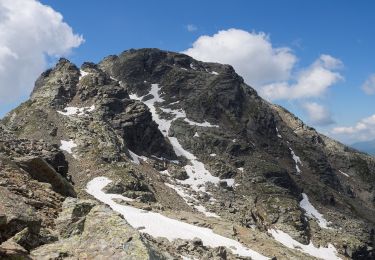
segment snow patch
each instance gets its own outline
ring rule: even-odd
[[[194,208],[198,210],[197,211],[201,212],[202,213],[206,216],[209,217],[220,218],[220,216],[215,213],[211,212],[210,212],[202,205],[194,205]]]
[[[230,179],[221,179],[222,183],[223,181],[227,183],[227,186],[232,187],[234,186],[235,182],[236,181],[232,178],[228,178]]]
[[[74,153],[72,151],[73,148],[77,147],[77,143],[76,145],[72,139],[71,139],[67,141],[62,140],[60,141],[61,143],[60,150],[66,151],[66,152],[70,154]]]
[[[245,257],[250,257],[256,260],[270,259],[257,252],[246,247],[239,242],[214,233],[212,229],[195,226],[184,222],[169,218],[159,213],[151,212],[146,212],[140,209],[133,207],[119,204],[114,201],[112,196],[103,192],[102,189],[112,181],[105,177],[98,177],[95,178],[87,184],[86,191],[100,201],[110,206],[115,211],[123,215],[127,222],[134,228],[138,229],[142,227],[139,231],[150,235],[153,237],[164,237],[170,241],[181,239],[191,240],[197,237],[202,240],[203,245],[212,247],[225,246],[235,254]]]
[[[91,73],[86,72],[82,70],[80,70],[80,74],[79,79],[80,80],[87,75]]]
[[[175,110],[167,108],[160,108],[163,112],[173,114],[175,117],[169,120],[167,119],[162,119],[156,111],[155,103],[164,101],[164,99],[160,97],[159,92],[160,88],[158,84],[151,84],[151,89],[149,93],[154,97],[143,102],[149,107],[152,114],[153,119],[158,125],[160,130],[164,136],[168,138],[177,156],[183,156],[188,159],[191,163],[184,167],[189,177],[188,179],[180,182],[182,184],[186,184],[190,186],[197,191],[205,191],[205,183],[210,182],[216,184],[218,184],[220,180],[218,177],[212,176],[210,172],[207,170],[202,162],[198,161],[197,157],[183,148],[176,137],[172,137],[168,136],[169,130],[173,121],[179,118],[185,118],[189,124],[191,124],[208,127],[218,127],[212,125],[207,122],[203,123],[197,123],[187,119],[186,114],[183,110]],[[133,94],[129,96],[133,99],[142,100],[142,97]]]
[[[80,107],[82,108],[74,107],[67,107],[62,111],[56,111],[60,114],[67,116],[77,115],[80,116],[85,115],[87,113],[91,112],[95,110],[95,105],[93,105],[89,107]]]
[[[194,66],[195,65],[191,63],[190,66],[191,69],[196,70],[198,69]]]
[[[347,177],[349,177],[351,176],[346,173],[340,170],[339,171],[340,173]]]
[[[183,181],[180,181],[180,183],[190,185],[195,191],[205,191],[205,184],[209,182],[216,184],[219,183],[220,179],[218,177],[212,176],[210,172],[205,168],[204,164],[197,159],[194,155],[183,148],[179,142],[176,137],[169,137],[170,141],[175,151],[178,156],[183,156],[189,160],[190,160],[190,164],[189,164],[184,167],[189,177],[189,178]]]
[[[186,118],[183,120],[191,125],[194,125],[202,127],[210,127],[219,128],[219,126],[217,125],[213,125],[210,123],[206,121],[202,123],[200,123],[190,120],[187,118]]]
[[[179,103],[180,101],[179,100],[174,102],[173,102],[168,105],[174,105]]]
[[[297,173],[300,174],[301,172],[301,171],[298,165],[299,163],[302,167],[303,166],[302,161],[301,163],[300,157],[296,155],[291,147],[289,147],[292,157],[295,162],[295,165]]]
[[[295,240],[290,236],[286,233],[280,230],[270,229],[268,231],[274,238],[276,240],[285,246],[292,249],[296,249],[301,251],[312,256],[322,259],[332,260],[336,260],[342,259],[337,256],[337,251],[333,245],[328,243],[328,247],[315,247],[311,241],[308,245],[305,245]]]
[[[302,193],[303,198],[300,202],[300,207],[304,209],[306,211],[306,215],[311,218],[315,219],[320,227],[322,228],[329,229],[328,225],[329,223],[323,216],[322,214],[318,212],[316,208],[309,202],[308,196],[304,193]]]
[[[154,155],[151,155],[151,157],[156,159],[160,161],[167,161],[175,164],[179,164],[181,163],[177,160],[172,160],[162,157],[158,157]],[[146,161],[148,158],[144,156],[142,157],[145,158]]]
[[[168,108],[160,108],[163,112],[168,113],[174,115],[174,116],[173,120],[164,120],[167,121],[171,121],[171,122],[179,118],[184,118],[184,121],[188,123],[189,125],[193,125],[203,127],[213,127],[217,128],[220,126],[216,125],[213,125],[210,123],[206,121],[202,123],[196,122],[191,120],[187,118],[186,113],[183,109],[175,110]],[[175,101],[174,103],[176,103]]]
[[[200,137],[198,133],[199,132],[195,132],[195,133],[193,137]]]
[[[148,159],[148,158],[144,156],[140,156],[136,154],[130,150],[128,148],[128,151],[131,157],[133,163],[137,164],[138,165],[139,165],[141,160],[143,161],[147,161]]]
[[[277,137],[281,139],[282,139],[282,137],[279,132],[278,128],[276,126]]]
[[[170,175],[168,170],[164,170],[159,172],[163,175],[171,176]]]
[[[216,153],[211,153],[210,156],[212,157],[216,157]]]
[[[215,71],[212,71],[211,74],[215,75],[219,75],[219,73]]]
[[[244,172],[244,168],[242,167],[237,168],[239,171]]]
[[[164,183],[165,185],[174,190],[175,190],[178,195],[183,198],[184,201],[190,206],[194,208],[198,211],[204,214],[205,216],[210,217],[220,218],[220,216],[212,212],[210,212],[202,205],[200,203],[198,199],[194,198],[194,196],[190,195],[188,192],[186,187],[173,185],[169,183]],[[213,199],[212,197],[209,199]]]
[[[182,260],[196,260],[196,258],[191,258],[189,255],[189,257],[181,255]]]

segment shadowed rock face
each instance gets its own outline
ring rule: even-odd
[[[98,176],[107,176],[114,181],[105,191],[134,199],[131,205],[180,218],[180,214],[189,222],[214,228],[227,235],[245,240],[254,237],[252,244],[265,255],[300,259],[299,252],[282,247],[263,233],[270,228],[282,230],[300,242],[307,243],[311,240],[316,244],[334,243],[340,254],[355,258],[370,257],[374,242],[375,204],[375,159],[320,134],[283,108],[266,102],[228,65],[201,62],[182,54],[153,49],[127,50],[103,59],[99,64],[84,63],[80,69],[66,59],[61,59],[55,67],[42,74],[37,81],[30,99],[11,112],[2,121],[5,129],[0,134],[0,155],[8,173],[11,166],[15,173],[6,177],[7,185],[0,185],[9,205],[14,195],[26,197],[26,188],[22,187],[20,194],[14,191],[28,181],[19,181],[14,189],[11,183],[24,173],[38,191],[48,182],[50,200],[30,203],[22,201],[16,204],[17,214],[5,207],[7,228],[9,216],[18,215],[16,228],[8,228],[0,242],[8,240],[8,248],[14,242],[11,237],[27,228],[28,232],[40,237],[38,246],[24,239],[18,239],[18,244],[33,252],[34,257],[50,257],[57,252],[76,257],[84,253],[91,254],[98,251],[85,251],[87,243],[96,239],[108,239],[108,251],[103,251],[103,257],[113,252],[120,257],[130,254],[113,248],[112,242],[127,236],[111,237],[122,232],[139,233],[120,223],[108,234],[93,232],[94,224],[111,215],[110,210],[82,200],[67,200],[59,218],[55,221],[65,196],[87,197],[84,189],[87,182]],[[187,251],[197,258],[203,246],[191,246],[188,242],[178,248],[167,241],[146,236],[136,244],[143,257],[165,254],[177,258]],[[217,183],[204,183],[205,191],[193,189],[186,181],[191,181],[188,170],[197,160],[213,177],[217,177]],[[311,203],[332,223],[332,229],[321,228],[314,219],[308,218],[299,204],[302,199],[302,192],[308,195]],[[222,255],[217,259],[236,259],[233,255],[220,249],[208,251],[210,255]],[[221,216],[218,223],[206,217],[196,210],[202,208]],[[39,204],[44,217],[22,215],[22,208],[34,211]],[[62,141],[70,140],[75,145],[71,151],[58,151]],[[31,225],[54,229],[52,236],[30,229]],[[194,157],[178,156],[174,140]],[[168,132],[161,132],[161,122],[168,125]],[[158,84],[157,93],[151,93],[154,84]],[[93,226],[86,226],[88,219],[93,221]],[[72,248],[61,252],[60,246]],[[3,222],[0,215],[0,233]],[[228,178],[235,185],[228,185]]]
[[[123,82],[131,92],[136,92],[140,97],[146,93],[151,83],[160,83],[162,95],[165,104],[180,101],[173,107],[184,109],[188,118],[200,122],[208,121],[220,125],[220,130],[214,129],[204,129],[209,132],[213,130],[220,135],[209,141],[214,143],[204,145],[213,150],[217,149],[221,153],[229,153],[238,156],[242,154],[250,155],[259,152],[273,161],[277,158],[290,157],[289,147],[293,147],[298,155],[304,154],[302,161],[306,161],[306,168],[319,178],[319,182],[341,192],[343,188],[337,175],[338,168],[342,166],[337,162],[332,162],[333,157],[344,165],[345,170],[356,165],[348,165],[346,157],[355,160],[359,155],[370,168],[364,169],[362,174],[357,171],[359,179],[366,182],[366,173],[374,172],[374,160],[369,157],[354,151],[319,134],[284,109],[269,104],[261,99],[253,89],[246,85],[230,66],[210,63],[203,63],[195,60],[185,55],[168,52],[162,52],[156,49],[144,49],[140,50],[129,50],[118,56],[111,56],[103,60],[99,66],[113,77]],[[183,136],[186,132],[186,124],[179,125],[177,120],[170,131],[179,136],[187,147],[194,148],[197,144],[189,144],[190,140]],[[222,140],[229,135],[240,140],[238,145],[233,145],[232,140]],[[278,127],[285,140],[278,138],[276,131]],[[330,148],[331,144],[338,148],[335,155]],[[276,163],[284,168],[280,160]],[[218,75],[209,73],[215,71]]]

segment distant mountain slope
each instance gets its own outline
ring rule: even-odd
[[[375,140],[370,140],[372,141],[358,142],[351,145],[354,148],[367,153],[375,156]]]

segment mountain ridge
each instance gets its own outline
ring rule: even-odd
[[[80,69],[66,59],[61,59],[56,66],[39,76],[29,100],[8,114],[0,123],[18,138],[37,139],[62,147],[62,141],[72,144],[64,152],[69,165],[69,170],[78,198],[90,198],[85,191],[86,184],[96,177],[105,176],[113,180],[106,191],[137,200],[131,206],[144,208],[176,218],[182,213],[187,215],[185,222],[194,222],[203,215],[198,225],[207,225],[217,229],[224,235],[244,239],[245,243],[265,255],[282,259],[285,251],[289,257],[299,259],[301,251],[289,249],[264,236],[267,229],[275,237],[282,231],[301,243],[318,240],[320,244],[334,243],[340,257],[372,257],[373,234],[375,210],[374,201],[375,160],[317,132],[285,109],[265,101],[237,75],[231,66],[197,61],[187,55],[154,49],[140,49],[109,56],[97,64],[84,63]],[[202,257],[202,247],[199,243],[190,250],[176,248],[166,241],[161,242],[146,236],[143,241],[161,255],[159,259],[168,259],[167,253],[176,257],[181,254]],[[307,195],[333,226],[332,230],[321,227],[314,217],[307,218],[306,209],[301,208],[302,193]],[[236,229],[263,242],[250,243],[237,231],[229,235],[226,227],[230,222]],[[51,254],[42,247],[36,249],[39,256]],[[224,253],[231,259],[237,257],[227,248]],[[221,225],[215,224],[215,215],[220,216]],[[304,252],[304,257],[318,256]],[[281,230],[274,234],[269,230]],[[339,232],[340,226],[346,229]]]

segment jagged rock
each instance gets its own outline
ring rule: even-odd
[[[15,242],[7,241],[0,244],[0,258],[6,260],[18,259],[27,260],[31,259],[28,254],[28,251],[24,248]]]
[[[84,228],[86,217],[93,207],[97,205],[96,201],[86,200],[80,200],[72,198],[67,198],[64,202],[62,206],[62,211],[59,215],[59,217],[55,220],[56,228],[59,232],[59,236],[62,238],[66,238],[74,235],[78,235],[82,233]]]
[[[38,217],[34,208],[26,204],[22,197],[16,195],[12,193],[5,188],[0,186],[0,211],[2,215],[2,225],[0,225],[0,243],[5,241],[16,234],[21,231],[25,228],[29,228],[30,233],[38,234],[41,226],[41,219]]]
[[[79,79],[79,70],[76,66],[66,59],[61,58],[55,68],[48,70],[41,75],[37,80],[33,91],[31,95],[31,100],[44,99],[56,106],[60,107],[64,105],[72,99],[76,92],[76,85]]]
[[[194,238],[191,242],[192,245],[197,246],[202,246],[203,245],[202,240],[198,238]]]
[[[46,244],[57,241],[57,237],[51,230],[43,228],[38,229],[37,232],[33,229],[26,227],[26,228],[16,234],[10,239],[7,241],[10,241],[16,243],[26,249],[29,250],[33,249],[41,245]]]
[[[219,259],[226,260],[227,258],[227,251],[225,247],[218,247],[214,249],[212,253],[212,257],[214,257],[211,259]]]

